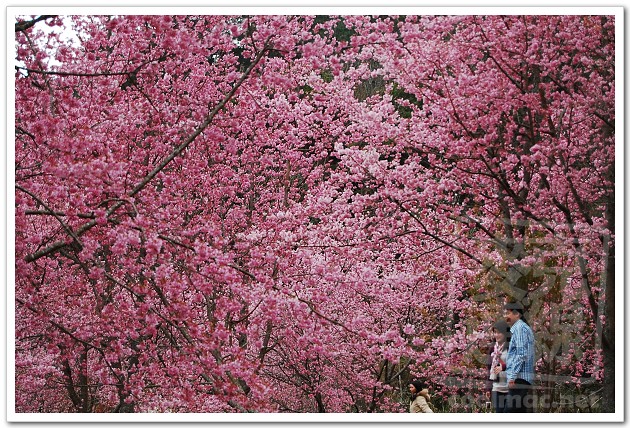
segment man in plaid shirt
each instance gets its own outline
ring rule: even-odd
[[[531,328],[524,319],[524,309],[522,304],[518,303],[509,303],[504,306],[505,312],[505,319],[509,326],[512,335],[508,350],[507,361],[507,375],[509,392],[506,402],[505,412],[533,412],[534,398],[532,392],[532,387],[534,380],[535,349],[533,332]]]

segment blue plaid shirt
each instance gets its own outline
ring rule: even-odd
[[[532,330],[525,322],[519,319],[513,325],[510,330],[512,335],[509,345],[507,359],[507,380],[523,379],[533,385],[534,379],[534,367],[535,361],[534,338]]]

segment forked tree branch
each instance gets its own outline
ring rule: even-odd
[[[29,21],[16,22],[15,25],[15,32],[24,31],[30,28],[36,24],[36,23],[49,18],[53,18],[57,16],[58,15],[42,15],[38,17]]]
[[[264,47],[256,56],[250,65],[231,89],[208,115],[205,119],[189,137],[177,147],[128,193],[127,197],[133,197],[145,188],[151,180],[169,164],[174,159],[182,153],[210,124],[219,112],[231,99],[239,88],[249,76],[268,50],[269,50],[269,38]],[[57,241],[47,247],[26,256],[24,261],[32,262],[56,252],[68,245],[66,241]],[[80,227],[75,231],[76,235],[80,236],[97,225],[97,220],[91,220]],[[125,202],[120,200],[107,210],[106,215],[108,217],[118,210]]]

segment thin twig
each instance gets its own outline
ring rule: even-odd
[[[94,73],[76,72],[72,72],[52,71],[32,69],[24,67],[18,66],[14,66],[17,71],[21,70],[25,71],[29,73],[45,75],[69,76],[82,77],[91,77],[114,76],[127,76],[132,75],[135,71],[119,72],[106,72]]]
[[[17,189],[27,194],[33,198],[47,210],[49,214],[55,217],[55,218],[61,225],[67,234],[71,236],[76,244],[82,249],[83,246],[78,237],[76,233],[64,222],[62,218],[45,203],[41,199],[31,192],[25,189],[19,185],[15,185],[16,189]]]

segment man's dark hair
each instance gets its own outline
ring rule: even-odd
[[[528,323],[526,319],[525,320],[524,311],[524,306],[519,302],[509,302],[504,305],[504,309],[518,312],[520,315],[520,319],[524,321],[527,325]]]
[[[510,302],[505,304],[504,309],[515,310],[521,312],[525,311],[524,310],[524,306],[519,302]]]

